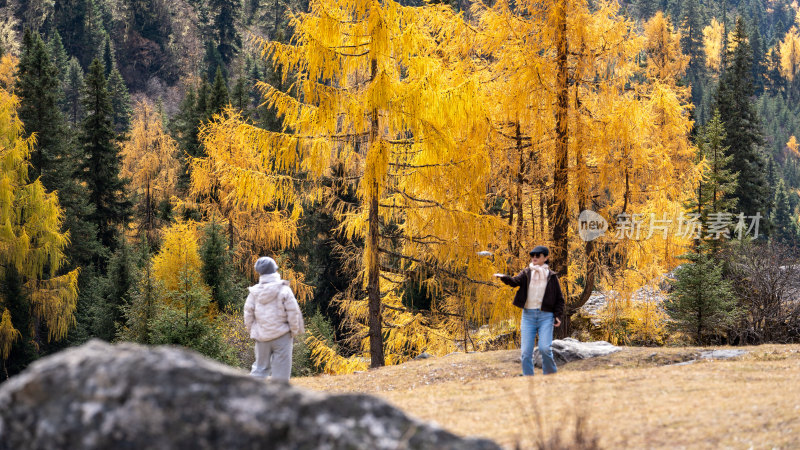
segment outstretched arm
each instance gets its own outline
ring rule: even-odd
[[[504,283],[510,286],[515,287],[520,286],[525,283],[526,278],[525,275],[525,269],[521,270],[516,276],[512,277],[507,275],[502,275],[499,279]]]

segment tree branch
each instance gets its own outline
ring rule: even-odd
[[[479,284],[495,287],[498,287],[494,283],[487,282],[473,279],[463,274],[458,274],[452,271],[442,268],[437,265],[409,256],[398,253],[379,247],[378,246],[378,251],[391,256],[412,261],[427,267],[433,270],[450,276],[456,278],[462,278],[472,283]]]

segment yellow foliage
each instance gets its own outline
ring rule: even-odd
[[[407,278],[394,273],[417,274],[417,282],[438,295],[445,289],[453,293],[449,297],[470,299],[473,291],[462,275],[488,279],[491,267],[476,265],[476,248],[485,248],[501,224],[496,218],[483,214],[485,189],[490,166],[476,78],[450,67],[438,38],[453,32],[449,25],[463,23],[444,6],[406,7],[394,2],[320,0],[310,2],[309,12],[292,15],[295,37],[290,45],[261,41],[264,56],[283,68],[283,73],[297,73],[297,80],[285,91],[260,83],[265,100],[284,120],[284,133],[261,133],[253,146],[268,155],[275,152],[297,157],[297,166],[284,166],[307,173],[314,182],[328,176],[352,185],[362,202],[353,208],[336,209],[335,217],[342,223],[338,230],[347,239],[367,241],[361,259],[363,285],[349,290],[340,303],[357,335],[365,357],[370,347],[366,331],[369,302],[381,301],[385,362],[392,364],[406,359],[423,350],[437,352],[451,351],[453,324],[445,310],[450,301],[435,305],[430,317],[407,310],[402,301]],[[389,223],[398,230],[391,240],[378,235],[380,230]],[[374,294],[366,300],[363,287]]]
[[[5,309],[0,320],[0,359],[6,360],[10,353],[13,343],[20,338],[21,334],[13,325],[11,322],[10,310]]]
[[[346,374],[366,370],[368,366],[367,360],[356,356],[345,358],[338,354],[335,350],[330,348],[322,339],[309,332],[305,342],[308,346],[311,352],[311,357],[314,365],[320,368],[324,373],[331,374]]]
[[[793,27],[785,34],[783,41],[779,44],[780,60],[781,61],[780,72],[782,76],[791,82],[800,70],[800,38],[797,27]]]
[[[717,21],[716,18],[712,18],[711,23],[703,29],[703,40],[707,66],[715,71],[719,71],[720,67],[723,49],[724,28],[723,24]]]
[[[202,280],[201,270],[202,264],[199,254],[198,247],[197,224],[193,222],[177,222],[164,231],[163,243],[159,252],[153,259],[152,273],[155,279],[159,280],[167,291],[178,291],[184,288],[184,283],[180,280],[183,277],[202,287],[206,291],[210,290]]]
[[[792,135],[789,140],[786,144],[787,147],[795,156],[800,157],[800,146],[797,141],[796,136]]]
[[[79,270],[77,269],[64,275],[50,278],[45,280],[29,280],[26,286],[31,292],[31,301],[34,315],[43,319],[48,329],[48,340],[59,340],[67,335],[68,330],[76,323],[74,315],[77,306],[78,288],[78,278]]]
[[[453,350],[457,340],[469,341],[469,329],[485,325],[500,334],[500,324],[520,317],[510,301],[514,290],[489,283],[491,273],[519,267],[527,259],[524,249],[550,240],[553,198],[568,198],[567,217],[576,217],[582,208],[592,208],[613,223],[616,214],[676,215],[700,174],[688,136],[691,128],[688,89],[676,83],[688,64],[671,24],[660,14],[647,23],[644,36],[637,35],[633,23],[620,16],[617,3],[565,0],[547,5],[531,0],[474,4],[472,25],[443,5],[405,7],[393,1],[312,0],[307,11],[290,15],[295,34],[289,44],[259,41],[263,56],[283,70],[285,91],[260,82],[265,103],[283,118],[282,132],[267,132],[246,123],[231,109],[213,119],[200,133],[208,157],[193,161],[192,191],[208,215],[227,219],[232,234],[251,247],[247,254],[251,259],[258,249],[282,249],[296,244],[301,201],[329,208],[340,223],[337,231],[348,240],[365,242],[363,251],[353,251],[352,258],[360,260],[359,282],[337,298],[353,335],[354,358],[343,358],[316,338],[308,338],[317,363],[329,372],[357,370],[371,352],[369,333],[376,335],[374,310],[380,309],[380,330],[386,363],[398,363],[424,350],[438,355]],[[670,235],[616,242],[612,232],[592,244],[623,264],[617,273],[599,267],[598,278],[627,294],[672,267],[687,241]],[[568,68],[571,80],[566,107],[568,182],[564,192],[552,192],[558,147],[555,116],[557,99],[553,83],[559,66],[554,48],[560,34],[559,12],[567,11]],[[574,296],[596,250],[580,240],[575,226],[569,231],[569,266],[562,279],[568,295]],[[423,289],[434,300],[429,311],[413,311],[406,303],[409,285]],[[339,186],[351,187],[361,202],[344,206],[335,199]],[[651,329],[651,312],[640,311],[635,314],[639,334]],[[501,208],[508,221],[486,211],[487,204]],[[477,253],[488,248],[495,252],[491,260]],[[322,180],[334,180],[336,187],[323,186]],[[648,66],[639,65],[644,51]]]
[[[282,249],[297,245],[297,223],[303,210],[301,205],[295,177],[299,164],[295,140],[289,138],[283,139],[279,134],[266,131],[245,123],[240,114],[232,109],[227,109],[201,128],[199,136],[207,156],[203,158],[196,158],[191,161],[191,192],[196,202],[192,206],[202,209],[208,219],[222,218],[227,224],[230,239],[238,238],[239,247],[234,246],[238,261],[242,261],[240,269],[247,272],[252,268],[250,261],[258,257],[262,249]]]
[[[129,179],[131,191],[139,197],[142,205],[139,229],[146,232],[152,241],[156,225],[156,209],[158,201],[167,200],[175,193],[179,164],[177,157],[177,144],[163,128],[162,117],[146,99],[137,103],[134,108],[132,128],[129,140],[124,143],[122,150],[122,176]]]
[[[647,42],[645,47],[648,57],[647,75],[652,79],[669,80],[673,85],[678,81],[685,71],[689,61],[689,56],[681,54],[680,34],[673,31],[673,27],[668,18],[664,17],[663,12],[659,11],[645,23],[644,32]]]
[[[552,84],[558,68],[554,40],[558,34],[553,13],[536,2],[516,2],[513,7],[502,0],[490,8],[479,4],[472,9],[479,22],[476,45],[478,54],[492,56],[478,60],[493,127],[493,179],[489,200],[502,199],[509,226],[496,229],[495,253],[517,270],[527,264],[527,249],[537,244],[550,244],[553,198],[566,195],[570,225],[567,274],[560,273],[566,296],[575,298],[583,287],[577,282],[591,270],[597,272],[597,288],[611,288],[629,293],[672,268],[688,241],[674,236],[674,227],[665,237],[661,233],[640,239],[616,239],[614,229],[617,215],[624,213],[648,219],[652,216],[677,218],[683,202],[701,175],[693,161],[696,151],[688,138],[692,126],[687,88],[676,85],[688,62],[680,51],[679,38],[664,15],[657,15],[646,24],[644,36],[636,35],[634,25],[619,15],[616,3],[600,3],[596,10],[581,0],[562,3],[567,10],[566,37],[570,51],[566,61],[572,82],[567,97],[567,127],[568,191],[552,192],[557,153],[555,111],[558,98]],[[592,209],[611,224],[605,235],[588,244],[579,237],[575,219],[583,209]],[[602,258],[621,262],[620,267],[597,266],[598,249],[602,249]],[[511,289],[497,291],[488,297],[512,297]],[[639,63],[643,51],[647,56],[647,67],[643,70]],[[513,317],[507,309],[503,318],[494,313],[492,321]]]
[[[608,302],[598,315],[600,320],[600,328],[604,339],[615,345],[662,345],[667,335],[667,326],[668,316],[655,301],[643,301],[621,296],[615,292],[607,296]]]
[[[48,341],[62,339],[75,322],[74,313],[76,309],[78,268],[61,276],[54,276],[65,261],[63,250],[69,241],[69,234],[61,231],[63,213],[55,193],[46,192],[38,179],[29,183],[27,170],[30,153],[35,141],[35,135],[23,140],[23,125],[16,113],[20,101],[11,91],[16,60],[12,57],[4,56],[0,61],[0,269],[0,278],[5,278],[12,270],[22,283],[23,295],[29,296],[30,313],[35,320],[44,322],[48,328]],[[0,347],[3,359],[7,358],[13,343],[20,336],[6,302],[19,300],[0,296],[0,309],[2,316],[0,323]],[[32,329],[32,338],[36,338],[36,329]]]

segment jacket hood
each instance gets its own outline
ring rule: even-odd
[[[268,303],[281,297],[278,295],[284,286],[289,287],[291,283],[287,280],[282,280],[277,272],[272,274],[261,275],[259,279],[259,283],[248,288],[250,292],[257,295],[257,298],[260,303]]]

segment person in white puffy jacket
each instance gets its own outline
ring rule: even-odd
[[[251,338],[255,340],[255,359],[250,375],[263,379],[270,375],[273,380],[288,381],[291,373],[293,336],[304,333],[304,324],[301,311],[288,282],[280,278],[275,260],[268,257],[260,257],[255,264],[255,269],[260,275],[258,284],[250,287],[244,310],[244,321]]]

